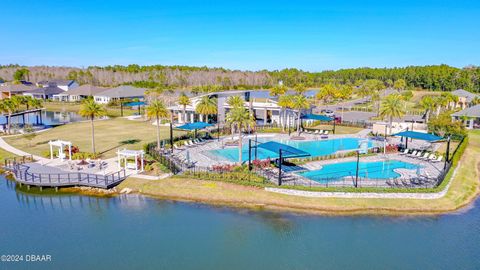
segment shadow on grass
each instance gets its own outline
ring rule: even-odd
[[[119,147],[126,145],[132,145],[141,142],[141,140],[137,139],[129,139],[121,141],[120,141],[118,145],[115,146],[105,150],[99,153],[101,155],[102,155]]]

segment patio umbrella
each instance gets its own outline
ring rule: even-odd
[[[82,159],[77,165],[87,165],[88,163],[88,162]]]

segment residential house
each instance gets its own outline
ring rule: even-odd
[[[240,96],[244,101],[244,107],[251,110],[258,124],[268,124],[273,123],[289,125],[293,125],[296,114],[293,110],[287,109],[283,110],[278,104],[277,98],[268,97],[268,92],[263,91],[243,90],[239,90],[235,91],[228,91],[211,93],[190,97],[191,105],[186,106],[185,110],[186,114],[186,119],[183,119],[183,106],[177,104],[167,107],[171,112],[179,123],[202,121],[211,121],[225,123],[227,114],[231,108],[226,101],[232,96]],[[194,111],[197,105],[204,96],[217,99],[217,108],[218,114],[208,119],[204,119],[203,115],[199,115]],[[311,108],[304,111],[304,113],[312,113],[312,108]]]
[[[76,88],[70,90],[65,93],[64,94],[68,97],[66,101],[73,102],[77,102],[82,100],[90,96],[94,96],[98,94],[107,90],[107,88],[94,86],[87,84],[86,85],[82,85]]]
[[[34,98],[46,100],[49,99],[53,100],[54,96],[57,96],[66,92],[66,91],[56,86],[49,86],[45,87],[42,87],[35,89],[23,92],[23,95],[28,96],[30,96]]]
[[[130,99],[139,99],[143,101],[146,89],[144,88],[138,88],[131,86],[127,85],[123,85],[114,88],[108,89],[104,91],[98,93],[93,96],[96,102],[102,104],[106,104],[112,101],[116,101]]]
[[[38,86],[46,87],[51,86],[55,86],[59,88],[65,90],[63,91],[68,91],[77,87],[79,87],[79,85],[76,81],[72,80],[50,80],[46,81],[42,81],[37,83]]]
[[[453,120],[459,120],[464,122],[466,127],[469,129],[476,129],[480,128],[480,104],[463,109],[462,111],[456,112],[451,115]]]
[[[478,95],[462,89],[458,89],[458,90],[453,91],[450,93],[458,97],[458,102],[449,104],[451,107],[464,109],[469,107],[473,105],[472,102],[476,97],[480,97],[480,95]]]
[[[0,99],[9,98],[16,95],[23,95],[23,93],[36,89],[35,85],[29,84],[24,84],[22,83],[16,84],[9,82],[8,83],[4,83],[0,85]]]

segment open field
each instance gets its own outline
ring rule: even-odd
[[[156,140],[156,127],[150,124],[150,121],[133,121],[122,118],[114,118],[114,119],[95,121],[95,139],[97,152],[101,153],[103,158],[107,158],[115,156],[116,149],[120,147],[130,149],[142,149],[142,146],[146,143],[152,142]],[[30,141],[23,135],[5,138],[5,141],[15,147],[29,153],[41,156],[44,152],[49,151],[48,141],[57,139],[70,141],[83,152],[91,152],[91,125],[89,121],[85,121],[64,125],[39,133]],[[161,127],[161,138],[167,138],[170,130],[166,127]],[[174,136],[183,132],[175,131]]]
[[[228,183],[198,180],[175,178],[154,181],[130,178],[122,183],[119,188],[129,187],[143,194],[155,197],[178,200],[201,202],[239,207],[279,210],[325,214],[353,214],[357,213],[388,214],[396,215],[405,214],[436,214],[454,211],[465,206],[473,200],[479,192],[480,148],[480,131],[472,131],[470,137],[469,144],[458,166],[457,172],[453,179],[447,194],[443,198],[431,200],[409,199],[355,199],[333,198],[311,198],[286,195],[268,192],[260,188],[239,185]]]

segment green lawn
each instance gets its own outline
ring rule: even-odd
[[[354,134],[360,132],[364,128],[345,126],[341,126],[337,125],[335,128],[335,134]],[[310,129],[328,130],[332,130],[333,129],[333,125],[317,125],[317,126],[309,128]]]
[[[44,105],[47,111],[64,112],[78,112],[80,110],[81,104],[79,103],[55,102],[45,102]],[[107,115],[111,117],[116,117],[121,116],[121,112],[120,107],[109,107],[105,106],[106,112],[107,110]],[[126,116],[132,115],[139,112],[137,109],[133,109],[129,107],[124,107],[123,110],[123,115]],[[141,110],[143,114],[143,107]]]
[[[133,121],[122,118],[108,119],[110,120],[95,121],[95,132],[96,148],[97,152],[101,153],[103,158],[113,157],[118,147],[130,149],[141,149],[144,144],[156,140],[156,127],[149,122],[141,121]],[[6,142],[17,148],[29,153],[41,156],[44,152],[49,151],[48,141],[57,139],[70,141],[75,145],[83,152],[91,152],[91,134],[90,121],[85,122],[74,123],[56,127],[44,132],[39,133],[30,141],[23,135],[13,137],[5,138]],[[161,127],[161,137],[166,139],[169,135],[169,129],[166,127]],[[174,135],[180,134],[182,132],[174,132]]]
[[[446,195],[439,199],[428,200],[414,199],[406,199],[354,198],[350,199],[344,198],[314,198],[286,195],[268,192],[261,188],[222,182],[179,178],[169,178],[156,181],[130,178],[119,185],[119,190],[126,187],[131,188],[138,192],[156,197],[179,200],[206,202],[216,204],[264,209],[284,209],[302,212],[337,214],[353,214],[358,213],[402,215],[407,214],[443,213],[456,210],[468,204],[479,194],[480,146],[480,131],[472,131],[470,135],[469,143],[462,158],[458,164],[457,172]]]

